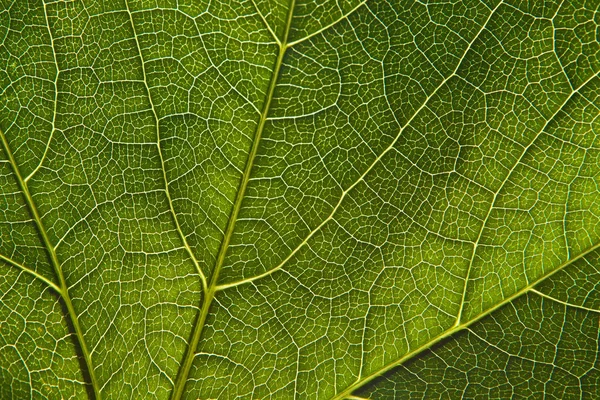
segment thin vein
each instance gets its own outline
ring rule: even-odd
[[[278,46],[281,46],[281,42],[274,31],[273,30],[270,25],[267,21],[265,17],[260,10],[255,0],[250,0],[253,5],[257,13],[264,24],[266,28],[270,33],[273,38],[276,42]]]
[[[50,40],[52,51],[53,60],[57,70],[54,82],[54,100],[50,134],[46,144],[44,152],[37,166],[23,181],[28,182],[39,170],[42,166],[47,156],[56,128],[56,121],[58,97],[58,82],[60,74],[60,71],[54,46],[54,39],[51,31],[49,22],[46,2],[44,2],[44,15],[47,29]]]
[[[498,343],[494,343],[485,338],[481,335],[473,330],[469,330],[469,334],[471,334],[486,345],[489,349],[495,349],[500,352],[505,354],[510,357],[516,357],[522,360],[528,361],[535,364],[540,365],[544,365],[549,366],[568,373],[564,368],[556,364],[556,356],[558,355],[558,351],[554,354],[554,358],[552,362],[547,361],[537,360],[532,357],[528,357],[523,354],[516,354],[512,353],[508,350],[502,348]]]
[[[134,22],[132,13],[129,6],[129,1],[126,0],[125,3],[137,49],[140,57],[144,85],[149,101],[152,113],[155,120],[156,130],[156,144],[160,160],[163,180],[166,195],[170,211],[178,233],[186,250],[196,269],[201,279],[203,290],[206,290],[207,284],[207,280],[194,253],[188,243],[185,235],[182,230],[176,213],[173,204],[168,182],[164,159],[160,143],[161,139],[160,134],[159,118],[153,100],[147,80],[147,75],[145,67],[145,61],[142,52]]]
[[[556,37],[558,30],[555,25],[555,17],[556,15],[562,7],[565,1],[563,0],[560,4],[556,9],[555,14],[551,19],[552,27],[553,30],[552,43],[554,54],[558,54],[557,43],[557,37]],[[561,57],[556,57],[557,61],[561,67],[561,71],[562,71],[571,89],[573,90],[575,89],[571,80],[567,73],[562,61]]]
[[[306,245],[313,236],[317,233],[332,219],[342,203],[347,194],[355,188],[358,184],[362,182],[375,166],[383,159],[386,154],[392,150],[406,128],[410,126],[412,122],[421,111],[426,107],[429,102],[446,83],[455,76],[464,58],[473,44],[484,30],[492,16],[502,3],[502,0],[491,12],[479,31],[468,45],[453,72],[446,77],[423,102],[421,106],[417,109],[403,127],[400,128],[397,134],[390,144],[381,153],[366,169],[355,182],[342,192],[341,196],[329,215],[315,228],[311,231],[297,247],[283,260],[275,267],[260,274],[241,280],[217,286],[217,290],[222,290],[243,284],[252,282],[270,275],[279,270],[302,248]]]
[[[600,309],[596,309],[575,304],[567,302],[568,301],[561,300],[549,295],[539,291],[535,289],[531,289],[530,292],[557,303],[561,304],[565,306],[574,308],[595,313],[600,313]]]

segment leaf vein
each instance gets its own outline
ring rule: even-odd
[[[193,329],[192,336],[185,354],[183,363],[180,367],[171,399],[178,400],[182,397],[186,382],[188,378],[200,338],[216,292],[218,279],[220,270],[224,264],[225,259],[245,193],[250,177],[255,157],[257,153],[262,133],[266,123],[281,66],[287,49],[286,44],[291,25],[296,0],[291,0],[289,7],[283,40],[281,41],[263,106],[259,121],[256,127],[255,133],[244,171],[221,244],[215,263],[211,278],[203,297],[201,309]]]
[[[486,21],[483,23],[481,28],[468,45],[453,71],[445,78],[442,81],[423,102],[423,103],[413,114],[403,127],[399,129],[397,134],[388,146],[381,153],[349,187],[342,192],[342,194],[330,213],[317,227],[312,230],[292,252],[275,267],[261,274],[242,280],[217,286],[217,290],[222,290],[242,284],[253,282],[271,274],[283,268],[292,257],[303,247],[307,244],[309,240],[327,224],[338,210],[347,194],[353,190],[358,184],[362,182],[365,178],[373,169],[383,159],[386,154],[392,150],[404,131],[412,122],[421,111],[426,108],[428,103],[445,84],[455,76],[466,55],[470,50],[473,44],[484,30],[491,17],[503,2],[501,0],[496,7],[491,12]]]
[[[137,50],[139,54],[145,90],[146,90],[152,113],[155,121],[156,129],[156,144],[161,166],[163,180],[169,209],[178,234],[200,277],[204,291],[207,286],[206,277],[203,272],[196,257],[188,243],[185,235],[181,227],[176,213],[173,204],[170,192],[164,158],[160,144],[161,140],[160,131],[160,120],[154,104],[147,78],[145,62],[139,41],[132,13],[129,6],[129,0],[125,0],[126,9],[128,14]]]
[[[79,320],[78,315],[75,310],[69,294],[68,287],[59,261],[56,253],[56,249],[52,244],[46,230],[29,189],[27,183],[22,176],[4,132],[0,129],[0,141],[11,165],[19,187],[23,194],[28,207],[32,215],[37,229],[50,259],[51,264],[56,275],[59,281],[60,295],[64,302],[79,345],[90,380],[90,384],[94,393],[96,400],[100,400],[101,398],[98,382],[95,375],[90,352],[88,349]]]

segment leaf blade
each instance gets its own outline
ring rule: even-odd
[[[13,186],[2,184],[2,199],[9,205],[2,210],[0,248],[16,273],[15,265],[30,266],[31,275],[43,277],[49,265],[32,236],[37,219],[47,227],[47,239],[65,273],[64,285],[73,295],[73,315],[80,319],[103,396],[192,396],[204,398],[343,398],[385,371],[408,360],[441,340],[450,348],[475,329],[515,305],[515,315],[524,315],[522,303],[594,310],[582,293],[561,301],[564,287],[531,287],[586,255],[599,244],[596,123],[599,111],[597,91],[600,62],[592,2],[577,4],[459,1],[452,3],[323,2],[315,7],[300,0],[293,14],[282,1],[246,1],[233,8],[222,2],[82,1],[45,3],[33,0],[12,4],[0,13],[0,36],[6,32],[3,74],[0,120],[18,160],[27,165],[32,202],[41,205],[38,219],[26,213]],[[9,62],[24,48],[19,29],[40,42],[17,67]],[[35,6],[38,13],[21,13]]]

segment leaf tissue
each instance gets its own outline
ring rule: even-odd
[[[465,0],[0,0],[0,399],[256,399],[551,398],[600,398],[600,6],[598,0],[532,1]]]

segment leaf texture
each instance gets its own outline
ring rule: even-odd
[[[473,398],[480,397],[500,399],[511,398],[596,398],[600,393],[600,364],[598,358],[598,292],[589,287],[588,281],[598,274],[598,251],[574,263],[526,294],[455,336],[375,381],[361,390],[360,396],[372,399],[409,398]]]
[[[598,395],[598,281],[600,230],[600,4],[593,0],[526,2],[459,0],[446,2],[257,0],[235,2],[183,0],[4,0],[0,1],[0,381],[0,398],[199,398],[314,399],[434,397],[539,397],[574,398]]]

